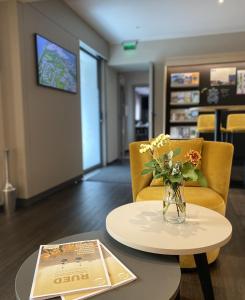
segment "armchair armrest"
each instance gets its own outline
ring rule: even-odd
[[[234,148],[232,144],[228,143],[208,141],[204,141],[203,145],[202,154],[202,170],[207,179],[209,187],[221,195],[226,203],[229,190],[230,179],[232,163],[233,155]]]

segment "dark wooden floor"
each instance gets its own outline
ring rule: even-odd
[[[131,190],[130,185],[126,184],[91,182],[86,181],[56,194],[28,208],[19,209],[12,218],[7,218],[2,212],[0,215],[0,300],[10,300],[15,299],[14,288],[14,283],[15,275],[22,262],[34,251],[37,250],[40,244],[44,244],[68,235],[94,230],[104,229],[106,215],[114,208],[126,203],[131,202]],[[214,288],[216,299],[221,300],[231,299],[238,300],[245,299],[245,191],[241,190],[231,189],[227,215],[233,225],[233,237],[231,241],[222,251],[218,262],[213,265],[211,269]],[[181,299],[190,300],[201,300],[202,296],[199,283],[198,278],[195,272],[184,272],[182,277],[181,292]]]

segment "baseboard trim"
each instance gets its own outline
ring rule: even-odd
[[[32,197],[28,198],[17,198],[17,200],[16,204],[17,208],[22,207],[28,207],[47,197],[51,196],[51,195],[73,185],[77,184],[82,181],[83,177],[83,175],[80,175],[73,178],[54,187],[50,189]]]
[[[115,159],[109,162],[107,162],[107,166],[109,166],[121,161],[121,160],[122,159],[118,158],[116,159]]]

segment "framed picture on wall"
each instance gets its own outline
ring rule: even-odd
[[[171,109],[170,112],[170,122],[194,122],[197,120],[198,112],[197,110],[184,109],[182,108],[180,109]]]
[[[77,58],[75,54],[40,35],[35,33],[36,58],[37,72],[37,81],[38,85],[68,92],[73,93],[77,93]]]
[[[198,90],[195,90],[191,91],[177,91],[171,92],[171,99],[170,104],[173,105],[186,105],[195,104],[199,104],[200,100],[200,91]]]
[[[244,95],[245,93],[245,70],[238,70],[237,73],[237,94],[240,95]]]
[[[176,139],[184,139],[195,138],[197,135],[196,127],[194,126],[171,126],[170,128],[170,132],[171,138]]]
[[[194,87],[199,86],[199,82],[200,74],[199,72],[191,72],[187,73],[173,73],[171,74],[170,85],[172,87]]]
[[[211,86],[215,86],[234,85],[236,84],[236,68],[234,67],[231,67],[227,68],[211,68],[210,73],[210,82]]]

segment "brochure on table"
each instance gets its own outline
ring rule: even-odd
[[[77,300],[86,299],[88,298],[99,294],[115,288],[128,283],[136,279],[136,276],[124,265],[102,244],[101,245],[102,251],[105,261],[107,269],[109,273],[111,283],[111,287],[109,287],[92,291],[87,291],[71,294],[69,294],[62,296],[62,300]]]
[[[88,241],[84,241],[53,245],[44,245],[40,246],[30,297],[32,299],[50,298],[56,296],[60,296],[65,294],[90,290],[102,289],[111,286],[109,275],[105,263],[100,244],[98,240],[92,240]]]

